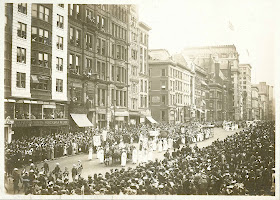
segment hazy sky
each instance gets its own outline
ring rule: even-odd
[[[276,70],[274,64],[274,32],[275,28],[274,24],[275,18],[275,1],[269,0],[151,0],[149,1],[142,1],[139,5],[139,19],[151,27],[149,44],[151,49],[162,48],[169,50],[170,53],[180,52],[184,47],[193,46],[235,44],[240,55],[240,63],[249,63],[252,67],[252,83],[264,81],[271,85],[275,85],[274,83]],[[234,31],[230,30],[229,25],[229,21],[233,24]]]

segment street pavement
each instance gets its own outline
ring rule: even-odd
[[[80,160],[83,166],[82,175],[82,177],[87,178],[89,174],[90,175],[94,175],[95,173],[99,174],[100,173],[105,174],[106,172],[110,172],[111,169],[115,169],[130,168],[128,167],[134,168],[138,165],[137,164],[133,164],[129,159],[125,167],[121,167],[120,163],[112,165],[111,164],[111,160],[109,166],[105,166],[105,164],[101,164],[99,163],[99,159],[96,158],[96,154],[93,154],[93,158],[92,160],[88,160],[88,154],[81,153],[83,154],[79,154],[72,156],[67,156],[52,160],[46,162],[49,164],[50,171],[51,169],[52,171],[58,162],[60,165],[61,170],[64,171],[65,167],[67,167],[70,173],[69,175],[70,179],[72,182],[71,171],[73,164],[78,164],[78,160]],[[192,147],[197,144],[198,147],[201,148],[211,145],[213,141],[218,140],[216,139],[223,140],[229,135],[233,135],[236,131],[226,131],[221,128],[214,128],[214,137],[211,138],[200,142],[194,143],[190,145]],[[153,151],[153,160],[157,159],[160,160],[164,159],[164,152]],[[8,191],[8,194],[13,194],[13,189],[12,182],[10,179],[9,183],[10,182],[7,187]],[[43,163],[38,163],[37,165],[39,170],[43,167]],[[23,194],[23,189],[21,189],[20,194]],[[29,171],[29,166],[25,168]],[[134,144],[137,146],[138,148],[138,144]],[[21,188],[21,183],[20,186]]]

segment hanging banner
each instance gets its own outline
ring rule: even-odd
[[[150,136],[158,136],[159,135],[159,131],[149,131]]]
[[[93,140],[94,146],[101,146],[101,140],[99,135],[97,136],[93,136]]]

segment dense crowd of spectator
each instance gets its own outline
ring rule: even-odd
[[[92,129],[84,132],[57,133],[50,135],[28,137],[24,137],[5,144],[5,171],[9,174],[13,173],[10,171],[15,167],[19,168],[27,165],[45,160],[50,160],[64,156],[74,155],[80,152],[87,153],[92,145],[95,153],[97,149],[93,145],[92,136],[101,134],[103,130]],[[115,143],[119,144],[122,139],[125,144],[138,143],[140,135],[148,136],[150,130],[169,130],[169,137],[176,138],[180,137],[182,135],[180,130],[181,126],[176,126],[168,124],[159,124],[147,125],[142,125],[135,127],[127,127],[116,131],[108,130],[106,143],[102,140],[102,146],[105,147],[107,143],[110,147]],[[198,132],[191,129],[189,125],[188,131],[183,134],[187,137],[193,137]],[[192,139],[188,139],[192,142]]]
[[[61,170],[58,164],[54,170],[44,170],[40,172],[33,166],[31,170],[21,175],[16,169],[13,173],[15,193],[18,188],[18,182],[23,181],[25,194],[60,194],[77,194],[81,195],[114,194],[160,195],[190,194],[229,195],[271,195],[270,191],[272,182],[272,170],[275,166],[275,124],[271,122],[261,122],[256,125],[227,137],[224,141],[215,140],[211,145],[201,149],[196,146],[191,148],[187,144],[174,150],[174,152],[165,152],[165,159],[138,165],[135,169],[130,168],[118,170],[119,169],[112,170],[104,175],[100,174],[94,174],[86,179],[78,175],[73,181],[69,182],[69,172]]]

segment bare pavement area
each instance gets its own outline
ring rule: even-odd
[[[58,164],[59,162],[61,170],[64,171],[65,167],[67,167],[70,173],[73,166],[73,164],[77,164],[79,159],[80,160],[83,166],[82,175],[83,178],[87,178],[89,174],[90,175],[94,175],[95,173],[99,174],[100,173],[105,174],[106,172],[110,172],[111,169],[118,169],[127,168],[132,167],[130,168],[134,168],[139,164],[134,164],[129,160],[126,165],[126,167],[121,167],[120,163],[112,165],[111,166],[111,161],[109,166],[105,166],[105,164],[100,164],[99,159],[96,158],[96,154],[97,153],[93,154],[93,158],[92,160],[88,160],[88,154],[81,153],[73,156],[67,156],[48,161],[47,162],[49,165],[50,170],[53,170],[57,162]],[[220,128],[214,128],[214,137],[211,138],[200,142],[194,143],[190,145],[192,147],[196,145],[200,148],[202,148],[211,145],[213,141],[217,140],[223,140],[229,135],[231,135],[237,132],[242,130],[243,129],[239,129],[236,131],[225,131],[224,129]],[[164,155],[165,151],[159,152],[154,150],[153,155],[153,160],[157,159],[160,160],[164,159]],[[8,192],[6,193],[9,194],[13,194],[13,188],[12,179],[9,179],[7,187]],[[38,169],[42,169],[43,163],[37,163]],[[24,194],[22,188],[19,194]],[[30,166],[28,166],[25,170],[29,170]],[[70,181],[72,181],[72,177],[70,175]],[[135,143],[135,144],[138,149],[138,144]],[[22,187],[22,184],[19,184],[20,188]],[[19,169],[23,171],[23,168]]]

